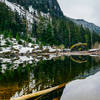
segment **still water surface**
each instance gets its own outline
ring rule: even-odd
[[[20,63],[6,62],[2,62],[2,59],[0,62],[0,100],[9,100],[12,98],[21,96],[27,94],[32,93],[49,88],[56,86],[63,83],[67,83],[65,87],[51,93],[36,98],[36,100],[100,100],[100,57],[80,56],[72,56],[70,57],[64,56],[60,57],[54,58],[50,60],[42,60],[40,59],[37,63],[36,61],[26,62]]]

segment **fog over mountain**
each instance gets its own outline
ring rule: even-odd
[[[98,0],[58,0],[59,3],[61,8],[66,16],[77,19],[83,19],[89,22],[91,22],[99,26],[100,26],[100,19],[99,21],[100,15],[99,11],[100,7],[100,1]]]

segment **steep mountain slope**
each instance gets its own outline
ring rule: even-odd
[[[19,0],[21,1],[17,0],[9,0],[7,1],[13,2],[19,4],[23,6],[27,9],[29,9],[30,6],[32,6],[35,10],[40,11],[42,11],[44,13],[50,13],[50,15],[62,17],[64,17],[63,12],[62,12],[58,3],[56,0]],[[76,20],[74,19],[68,18],[72,20],[70,21],[72,21],[78,25],[81,25],[85,28],[89,28],[90,30],[95,32],[99,34],[100,32],[100,27],[99,27],[92,23],[90,23],[82,19],[78,19]]]
[[[3,34],[10,37],[12,36],[18,39],[19,41],[22,37],[23,38],[27,41],[31,41],[30,38],[37,38],[37,42],[43,45],[59,45],[63,44],[66,47],[68,47],[76,43],[83,42],[83,43],[86,42],[90,48],[92,43],[95,44],[96,42],[100,42],[100,36],[94,32],[92,32],[87,28],[85,28],[80,25],[76,25],[76,23],[69,19],[64,16],[57,2],[57,0],[18,0],[9,0],[9,2],[6,0],[0,0],[1,1],[5,2],[4,3],[0,3],[0,27],[1,29],[0,34]],[[91,35],[92,33],[93,41],[91,44]],[[11,24],[7,27],[5,25],[7,24]],[[9,19],[10,17],[10,22],[9,23]],[[5,17],[2,16],[6,16],[6,20]],[[7,16],[8,16],[9,16],[8,19]],[[9,32],[9,35],[8,34]]]
[[[19,5],[24,6],[28,11],[29,6],[32,6],[35,10],[40,11],[42,11],[44,13],[49,13],[53,16],[59,16],[59,17],[63,16],[63,14],[57,1],[55,0],[8,0],[8,1],[19,4]]]
[[[77,25],[81,25],[85,28],[89,28],[92,32],[93,31],[97,33],[100,34],[100,27],[95,25],[96,24],[90,23],[82,19],[76,19],[78,20],[73,19],[71,20],[77,24]]]
[[[12,38],[12,36],[16,37],[18,33],[19,34],[22,35],[22,34],[20,33],[24,33],[23,35],[25,35],[25,30],[25,25],[21,18],[18,14],[17,12],[13,13],[10,8],[3,3],[0,3],[0,34],[4,34],[7,38],[7,36],[11,36]]]

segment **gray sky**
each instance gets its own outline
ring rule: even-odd
[[[100,0],[58,0],[59,3],[62,10],[67,17],[69,17],[77,19],[84,19],[89,22],[91,22],[99,26],[100,26]]]

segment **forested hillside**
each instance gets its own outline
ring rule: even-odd
[[[12,12],[10,8],[5,5],[4,3],[0,3],[0,34],[4,34],[5,37],[9,37],[7,36],[12,37],[16,37],[16,39],[19,35],[20,38],[24,38],[22,37],[25,36],[26,33],[25,28],[25,20],[27,19],[23,19],[23,21],[20,16],[19,16],[17,12]]]
[[[38,21],[34,20],[33,24],[32,25],[32,30],[30,31],[26,28],[28,28],[26,16],[20,16],[16,10],[15,8],[15,11],[13,11],[3,3],[0,3],[0,34],[4,34],[4,36],[9,37],[14,37],[18,40],[23,39],[28,41],[32,41],[30,39],[31,37],[35,37],[39,43],[43,44],[44,45],[55,45],[60,46],[58,45],[63,45],[66,47],[68,47],[72,45],[73,44],[81,42],[84,43],[88,43],[88,47],[91,47],[91,37],[93,37],[93,44],[97,43],[95,42],[100,42],[100,35],[96,34],[95,32],[91,32],[88,28],[83,28],[82,25],[77,25],[73,22],[65,17],[62,12],[56,0],[52,1],[53,0],[42,0],[44,1],[38,0],[8,0],[12,2],[14,2],[20,4],[26,8],[27,10],[30,4],[31,4],[33,8],[37,10],[38,12],[42,11],[44,13],[50,13],[50,18],[48,18],[48,20],[44,17],[40,15],[38,17]],[[26,7],[25,5],[26,3]],[[44,5],[46,6],[43,6]]]
[[[42,11],[44,13],[49,13],[53,16],[57,16],[62,17],[63,16],[63,12],[61,10],[57,1],[58,0],[8,0],[8,1],[19,4],[19,5],[24,6],[24,8],[28,9],[31,4],[33,8],[38,11]]]

